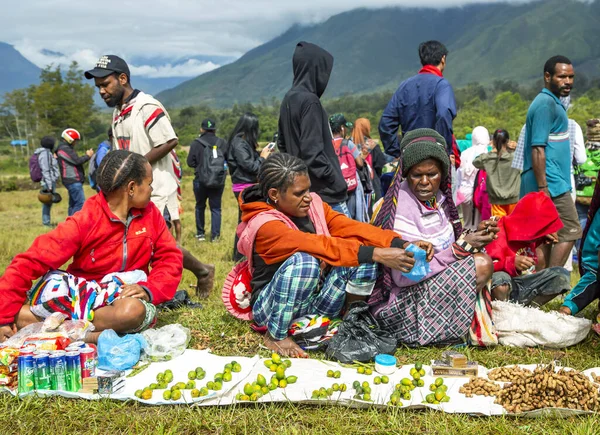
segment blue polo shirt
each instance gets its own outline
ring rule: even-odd
[[[531,192],[538,191],[538,187],[532,166],[532,148],[540,146],[545,148],[546,158],[546,178],[551,197],[555,197],[571,191],[571,174],[570,143],[568,131],[568,119],[566,111],[558,98],[547,89],[543,89],[531,104],[527,113],[523,171],[521,177],[520,198]]]

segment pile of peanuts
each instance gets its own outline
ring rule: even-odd
[[[502,367],[491,370],[488,374],[488,378],[495,381],[506,382],[513,382],[518,380],[532,373],[530,370],[522,368],[518,366],[514,366],[512,367]]]
[[[496,403],[502,405],[508,412],[517,413],[549,407],[555,407],[591,411],[600,411],[600,404],[598,394],[598,389],[587,376],[578,371],[573,370],[569,371],[562,369],[557,372],[553,371],[555,366],[549,365],[545,367],[541,366],[517,379],[513,379],[512,383],[505,385],[503,389],[496,394]]]
[[[470,381],[460,387],[459,392],[465,395],[466,397],[471,398],[475,395],[487,396],[495,396],[501,388],[498,384],[492,382],[480,377],[475,377],[470,379]]]

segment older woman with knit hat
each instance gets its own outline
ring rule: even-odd
[[[468,332],[473,319],[477,292],[483,288],[492,276],[493,266],[490,257],[480,251],[495,238],[498,230],[495,220],[482,221],[476,231],[464,234],[457,211],[451,200],[451,190],[448,178],[450,163],[444,138],[432,129],[417,129],[406,134],[401,143],[400,168],[386,194],[382,205],[375,220],[375,225],[401,233],[404,241],[424,240],[433,244],[434,252],[428,259],[429,271],[421,279],[413,280],[400,271],[383,267],[383,275],[379,280],[368,302],[381,327],[393,333],[399,341],[410,346],[453,343],[462,339]]]

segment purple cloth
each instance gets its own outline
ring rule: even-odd
[[[239,183],[234,183],[232,186],[232,191],[235,192],[241,192],[248,187],[252,186],[256,183],[243,183],[237,184]]]
[[[393,230],[401,234],[403,240],[412,242],[420,240],[428,241],[434,245],[434,257],[429,264],[431,271],[418,282],[420,282],[441,272],[457,260],[452,251],[452,245],[455,241],[454,230],[447,216],[443,205],[446,200],[445,196],[439,190],[437,196],[438,209],[433,210],[427,209],[411,192],[406,180],[401,183],[397,198],[399,206],[396,210]],[[401,288],[413,286],[416,282],[404,277],[400,271],[392,270],[393,283],[392,288],[392,293],[397,292]]]

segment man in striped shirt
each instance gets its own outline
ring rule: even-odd
[[[123,59],[114,55],[105,55],[100,58],[93,69],[85,72],[85,76],[88,80],[93,79],[100,95],[107,105],[114,108],[112,128],[113,132],[113,149],[123,149],[144,155],[151,165],[153,170],[152,196],[151,200],[165,217],[170,228],[172,219],[179,218],[174,215],[177,200],[178,180],[174,170],[173,160],[170,154],[179,143],[167,112],[160,102],[151,96],[133,88],[131,84],[129,67]],[[198,279],[196,291],[198,296],[206,298],[213,286],[214,276],[214,265],[204,265],[188,251],[180,246],[183,256],[183,267],[193,273]]]
[[[570,254],[575,241],[580,238],[582,233],[577,216],[575,205],[571,196],[571,166],[568,116],[559,98],[568,96],[573,85],[574,71],[571,61],[563,56],[554,56],[547,61],[544,67],[544,88],[533,101],[527,113],[523,170],[521,181],[521,198],[530,192],[541,191],[548,195],[555,204],[564,227],[557,233],[557,243],[542,245],[538,250],[538,270],[548,267],[563,266]]]

